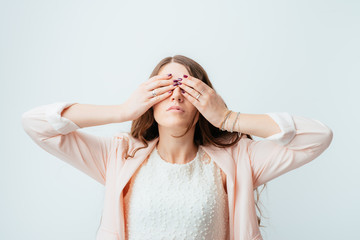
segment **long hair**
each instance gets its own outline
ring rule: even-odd
[[[222,131],[218,128],[214,126],[205,118],[199,112],[199,119],[195,126],[194,142],[196,146],[211,144],[220,148],[224,148],[232,146],[238,142],[241,138],[246,137],[253,140],[252,135],[235,132]],[[155,120],[152,106],[142,115],[138,118],[132,121],[131,128],[131,136],[140,140],[145,146],[134,149],[132,156],[126,153],[125,160],[129,157],[134,157],[135,153],[140,149],[148,147],[147,141],[151,141],[159,136],[158,125]],[[152,72],[149,78],[158,75],[159,70],[165,65],[173,62],[181,64],[187,69],[190,75],[201,80],[215,91],[215,89],[210,81],[206,72],[200,64],[189,58],[182,55],[174,55],[176,56],[163,58],[156,66]],[[259,203],[259,198],[261,193],[267,184],[263,184],[263,188],[259,194],[258,186],[254,191],[256,192],[256,198],[255,205],[261,216],[262,216],[261,210],[258,205]],[[183,135],[173,137],[180,137],[185,135],[193,126],[196,117],[196,113]],[[261,219],[258,215],[257,217],[259,227],[265,227],[260,225]],[[225,104],[227,108],[226,102]]]

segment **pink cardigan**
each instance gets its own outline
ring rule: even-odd
[[[234,146],[222,149],[214,146],[201,146],[209,158],[213,159],[226,175],[229,208],[230,226],[230,240],[263,240],[257,222],[253,189],[285,173],[295,169],[317,158],[331,143],[333,136],[332,130],[321,122],[317,120],[291,115],[285,111],[276,113],[266,113],[279,125],[281,132],[258,141],[243,138]],[[126,144],[130,152],[143,144],[126,132],[119,133],[111,137],[95,136],[81,131],[76,124],[60,115],[63,109],[75,103],[59,102],[36,107],[22,114],[22,120],[23,128],[35,143],[48,152],[83,172],[105,186],[105,196],[100,228],[97,232],[97,240],[125,240],[124,229],[125,225],[123,207],[123,189],[139,166],[151,152],[157,143],[158,138],[148,142],[148,147],[138,151],[133,158],[124,159]]]

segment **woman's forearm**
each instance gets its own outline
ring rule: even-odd
[[[234,125],[234,121],[236,117],[237,113],[233,111],[227,119],[223,128],[230,132],[233,125],[233,132],[240,132],[246,134],[253,135],[258,137],[265,138],[278,133],[282,131],[281,130],[277,123],[269,116],[265,114],[252,114],[240,113]]]
[[[114,123],[119,123],[123,122],[128,121],[128,119],[125,113],[124,108],[122,104],[116,105],[105,105],[83,104],[77,103],[67,108],[62,111],[61,116],[66,118],[72,121],[76,124],[81,128],[107,124]]]

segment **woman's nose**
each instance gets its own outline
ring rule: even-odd
[[[174,90],[173,88],[172,98],[174,98],[181,99],[181,101],[184,97],[182,93],[180,92],[185,90],[181,89],[178,85]]]

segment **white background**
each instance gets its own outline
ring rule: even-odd
[[[192,58],[205,68],[215,88],[232,110],[245,113],[286,112],[320,120],[333,130],[334,138],[329,148],[314,161],[269,182],[267,189],[261,195],[263,212],[268,219],[263,219],[262,236],[267,240],[360,239],[358,216],[360,212],[359,175],[360,166],[358,136],[359,132],[360,20],[360,1],[348,0],[218,1],[92,1],[26,1],[0,1],[0,96],[1,100],[0,185],[0,239],[72,240],[95,239],[103,205],[104,187],[94,180],[44,151],[31,141],[20,125],[22,113],[36,106],[61,101],[95,104],[119,104],[125,101],[140,83],[147,80],[153,68],[162,58],[179,54]],[[88,132],[100,135],[111,135],[116,131],[130,131],[130,122],[86,128]]]

